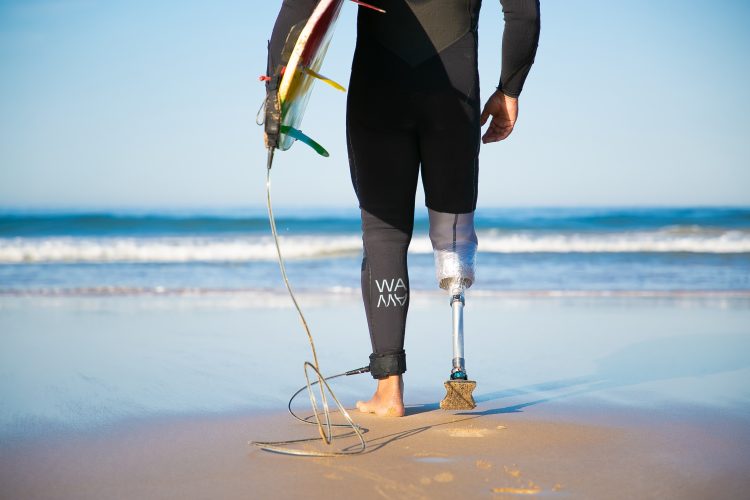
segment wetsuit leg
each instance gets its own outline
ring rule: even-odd
[[[347,106],[347,131],[352,181],[362,210],[364,253],[362,272],[362,290],[373,349],[370,366],[372,375],[377,378],[405,372],[404,336],[409,300],[409,286],[406,257],[413,227],[414,199],[421,165],[427,205],[430,209],[451,214],[472,212],[476,204],[477,162],[479,135],[478,84],[476,74],[476,47],[474,33],[469,32],[451,46],[415,66],[378,43],[364,31],[360,31],[352,69]]]
[[[407,251],[413,231],[414,202],[419,170],[418,140],[411,120],[390,113],[394,102],[401,100],[401,105],[408,105],[404,95],[382,89],[372,89],[369,83],[361,80],[353,73],[349,89],[347,112],[347,136],[349,149],[351,177],[361,208],[364,253],[362,265],[362,291],[373,351],[370,357],[371,375],[377,379],[406,372],[404,345],[405,326],[409,303],[409,280],[407,266]]]
[[[394,227],[376,216],[362,209],[362,221],[364,252],[361,279],[362,292],[371,338],[373,352],[370,356],[370,365],[371,373],[374,378],[383,378],[389,375],[397,375],[406,372],[406,363],[404,347],[405,326],[409,303],[409,282],[407,266],[407,251],[411,237],[410,227],[406,231]]]
[[[427,208],[439,212],[453,214],[471,213],[476,209],[479,165],[478,159],[480,144],[481,128],[479,124],[480,112],[479,84],[475,33],[471,32],[419,68],[419,75],[422,85],[418,92],[417,108],[419,139],[422,166],[421,170]]]

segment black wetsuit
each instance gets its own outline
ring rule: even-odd
[[[474,212],[477,200],[480,100],[477,67],[477,25],[481,0],[370,0],[374,4],[386,10],[384,14],[359,6],[357,41],[348,93],[346,122],[351,178],[361,207],[364,253],[362,268],[362,290],[373,349],[370,365],[372,375],[377,378],[406,371],[403,345],[409,298],[407,251],[413,230],[414,202],[420,169],[428,209],[443,213],[460,214]],[[534,59],[539,35],[539,0],[501,0],[505,17],[500,88],[508,96],[518,97]],[[269,46],[269,75],[281,64],[281,49],[291,26],[307,18],[316,4],[315,0],[285,0]]]

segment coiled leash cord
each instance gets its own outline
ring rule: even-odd
[[[270,225],[277,253],[278,261],[282,277],[308,339],[314,362],[304,361],[304,370],[306,385],[299,389],[288,401],[288,410],[292,416],[303,423],[317,426],[320,436],[326,445],[330,445],[336,437],[342,438],[356,435],[359,440],[359,446],[350,446],[338,451],[320,451],[289,448],[288,445],[314,441],[318,438],[308,438],[292,440],[268,442],[252,441],[250,443],[264,450],[287,455],[314,457],[329,457],[359,454],[366,450],[366,442],[363,435],[366,431],[354,422],[329,385],[328,381],[342,376],[353,375],[369,371],[368,366],[324,378],[320,371],[314,340],[307,322],[297,300],[288,278],[280,245],[272,207],[271,192],[271,172],[275,148],[269,146],[267,159],[266,188],[267,207]],[[313,413],[312,417],[302,418],[295,414],[291,407],[293,400],[306,388],[308,392]],[[346,422],[345,424],[335,424],[331,422],[331,414],[326,393],[330,396]],[[353,431],[337,435],[333,435],[332,428],[349,427]],[[319,386],[320,404],[313,389],[314,384]],[[311,381],[309,370],[314,372],[317,380]]]

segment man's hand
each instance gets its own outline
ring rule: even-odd
[[[495,142],[503,140],[509,136],[513,129],[518,116],[518,99],[505,95],[499,89],[490,97],[485,105],[480,118],[480,125],[484,126],[491,114],[492,117],[489,127],[482,137],[482,142],[485,143]]]

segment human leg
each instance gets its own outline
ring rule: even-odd
[[[473,284],[475,277],[475,258],[477,247],[477,238],[474,226],[474,212],[477,200],[479,137],[480,132],[478,90],[474,79],[474,85],[463,88],[473,88],[474,92],[464,94],[450,90],[438,90],[425,93],[423,113],[424,120],[420,122],[420,148],[423,152],[422,159],[422,175],[430,221],[430,237],[434,252],[438,285],[449,292],[452,315],[453,335],[453,366],[450,377],[453,391],[457,383],[462,390],[473,390],[475,382],[467,382],[460,384],[453,379],[467,380],[463,344],[463,308],[465,301],[465,290]],[[459,408],[448,404],[444,407],[445,399],[441,404],[441,408]],[[430,110],[441,110],[438,117]]]
[[[351,176],[361,210],[364,254],[362,265],[362,294],[372,346],[370,366],[372,376],[378,380],[378,389],[370,401],[356,404],[361,411],[392,416],[403,415],[403,382],[401,376],[406,370],[406,358],[404,348],[405,326],[409,302],[409,279],[407,265],[407,252],[413,230],[414,202],[419,169],[419,154],[416,136],[409,122],[389,115],[385,112],[400,96],[380,89],[372,91],[366,82],[357,82],[354,75],[350,86],[347,110],[347,130]]]
[[[402,416],[404,412],[402,375],[406,370],[406,357],[404,349],[405,326],[409,303],[409,280],[407,264],[407,253],[413,226],[413,206],[402,211],[404,215],[408,214],[409,221],[403,220],[401,224],[386,221],[362,209],[361,213],[364,251],[361,278],[362,292],[373,352],[370,356],[370,368],[372,376],[379,381],[376,392],[370,401],[356,403],[361,412],[375,413],[382,416]]]

